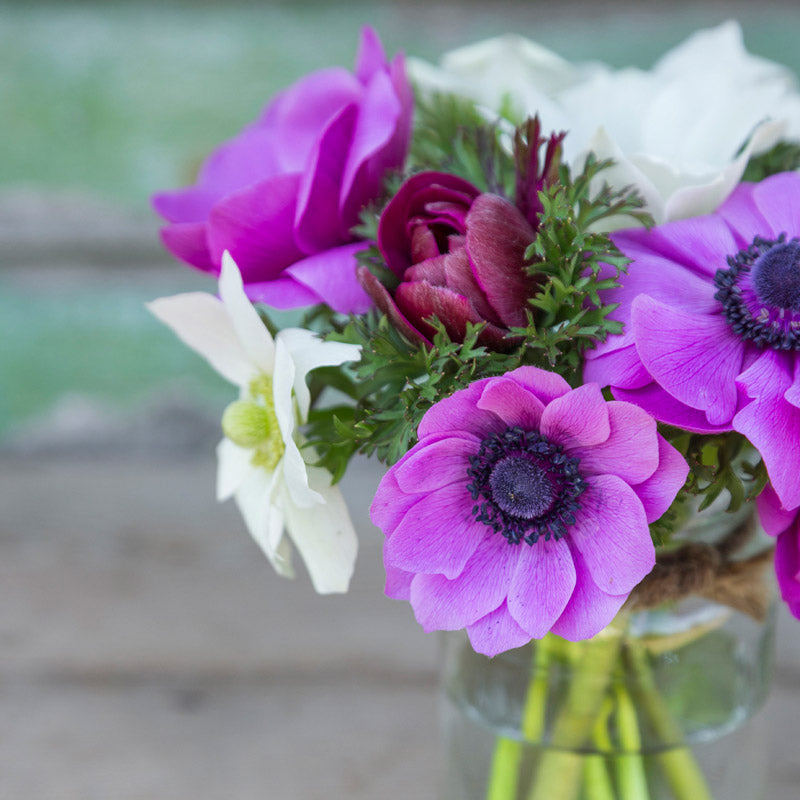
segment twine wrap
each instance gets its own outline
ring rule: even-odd
[[[715,602],[727,605],[760,621],[766,618],[770,603],[770,588],[765,576],[765,568],[772,563],[773,546],[747,558],[735,559],[735,555],[755,534],[756,528],[752,515],[716,544],[688,543],[674,550],[658,555],[656,566],[632,592],[627,602],[629,608],[634,610],[652,608],[667,602],[674,602],[694,594]]]

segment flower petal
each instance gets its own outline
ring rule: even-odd
[[[704,411],[711,425],[728,424],[736,412],[737,396],[735,380],[741,369],[744,355],[744,343],[735,335],[722,315],[708,316],[688,313],[668,306],[641,294],[633,303],[632,320],[638,351],[644,365],[657,382],[671,395],[692,408]]]
[[[160,320],[171,328],[186,345],[205,358],[215,370],[236,386],[245,386],[253,376],[253,367],[243,348],[223,303],[208,293],[194,292],[156,299],[147,304],[147,308]]]
[[[610,386],[628,389],[639,389],[652,382],[652,377],[643,366],[634,343],[614,350],[605,347],[602,352],[594,350],[588,352],[584,366],[583,377],[584,382],[593,382],[605,387]],[[612,338],[623,338],[621,337],[609,337],[609,345]]]
[[[769,223],[775,236],[786,233],[791,237],[800,233],[800,175],[794,172],[784,172],[772,176],[764,180],[753,188],[752,198],[757,208]]]
[[[531,636],[517,624],[507,609],[507,605],[503,603],[499,608],[467,627],[467,631],[471,645],[476,652],[492,657],[500,653],[526,644],[531,640]]]
[[[252,463],[253,451],[240,447],[225,437],[219,443],[216,450],[218,462],[216,496],[218,501],[223,501],[232,497],[246,479],[253,467]]]
[[[566,539],[548,541],[541,539],[533,545],[522,544],[515,546],[519,553],[514,576],[509,589],[507,603],[509,612],[517,623],[533,638],[541,638],[548,632],[564,610],[576,586],[576,574],[571,553]]]
[[[438,441],[429,441],[434,437],[429,437],[421,442],[424,446],[416,448],[404,459],[395,466],[394,473],[399,489],[406,494],[428,493],[453,483],[464,483],[467,479],[471,456],[476,455],[480,448],[480,439],[467,434],[439,439]]]
[[[500,377],[493,380],[486,385],[476,406],[481,410],[493,412],[509,427],[519,426],[524,430],[537,430],[545,407],[543,403],[534,395],[511,378]]]
[[[768,483],[756,500],[757,508],[760,522],[765,532],[769,535],[775,537],[787,530],[797,516],[797,510],[788,510],[783,507],[777,494]]]
[[[690,468],[683,456],[671,445],[664,438],[658,435],[658,467],[655,473],[648,479],[632,487],[643,506],[646,514],[648,525],[661,517],[667,510],[684,484]]]
[[[583,446],[571,449],[571,454],[580,458],[580,467],[582,474],[613,474],[621,478],[629,484],[638,484],[648,479],[655,471],[659,464],[657,431],[655,420],[646,412],[633,404],[612,401],[606,404],[610,426],[610,434],[605,441],[589,447]]]
[[[203,222],[180,223],[169,225],[161,229],[160,236],[165,247],[177,257],[200,270],[214,274],[217,274],[217,266],[212,259],[208,244],[207,233],[207,223]]]
[[[586,477],[588,487],[580,497],[581,510],[576,514],[577,522],[567,533],[571,544],[580,551],[588,570],[597,586],[608,594],[619,595],[631,591],[655,565],[655,553],[642,503],[631,488],[621,479],[611,475]]]
[[[796,618],[800,619],[800,528],[795,524],[791,529],[780,535],[777,542],[775,556],[775,571],[782,598],[787,605],[790,611]]]
[[[460,574],[484,537],[486,526],[475,521],[471,513],[473,502],[465,485],[452,484],[424,496],[408,510],[385,543],[384,554],[387,563],[406,571],[439,574],[451,579]]]
[[[220,296],[241,344],[242,350],[246,353],[254,368],[253,372],[260,371],[266,374],[271,374],[274,368],[274,343],[271,335],[244,292],[242,279],[237,266],[227,251],[223,254],[219,285]]]
[[[564,395],[572,389],[565,379],[556,373],[532,366],[522,366],[505,376],[518,383],[532,393],[546,405],[555,399]]]
[[[734,429],[745,435],[760,453],[766,466],[770,481],[785,508],[792,509],[800,507],[800,477],[798,473],[798,454],[800,450],[800,409],[787,402],[783,395],[792,383],[791,357],[785,353],[768,350],[740,376],[737,382],[751,400],[736,415],[733,420]]]
[[[607,594],[597,587],[580,554],[576,549],[572,551],[576,575],[576,587],[562,614],[551,628],[553,633],[570,641],[578,641],[591,638],[610,624],[628,597],[628,593],[617,595]]]
[[[333,247],[300,260],[286,269],[284,274],[306,287],[315,295],[315,302],[323,302],[339,313],[348,313],[361,314],[370,309],[373,303],[357,279],[357,253],[369,246],[366,242],[356,242],[337,247]]]
[[[410,600],[417,620],[426,631],[439,630],[454,630],[466,627],[497,608],[505,599],[517,561],[517,553],[503,538],[487,528],[486,534],[460,575],[451,580],[441,575],[418,574],[411,584]]]
[[[505,427],[501,419],[493,413],[479,409],[478,404],[485,385],[490,379],[482,379],[474,382],[464,389],[438,402],[427,411],[419,424],[417,432],[420,439],[431,434],[449,431],[465,431],[482,439],[490,433],[502,431]]]
[[[226,249],[230,252],[246,284],[276,278],[281,271],[304,255],[295,242],[293,230],[295,205],[300,178],[297,174],[285,174],[254,183],[228,195],[213,208],[208,218],[208,239],[212,262],[219,264]]]
[[[599,386],[593,383],[585,384],[550,402],[543,412],[539,428],[542,434],[552,441],[569,449],[594,446],[606,441],[611,433],[608,408]]]
[[[303,509],[288,501],[284,506],[287,531],[307,567],[314,589],[321,594],[346,592],[353,572],[357,549],[357,537],[344,500],[339,489],[331,485],[331,475],[326,470],[316,467],[308,467],[310,485],[322,498],[324,502]]]

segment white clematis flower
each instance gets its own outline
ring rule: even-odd
[[[307,464],[298,445],[303,443],[297,428],[307,421],[311,397],[305,380],[308,372],[318,367],[339,365],[359,358],[359,346],[323,341],[306,329],[284,329],[273,339],[245,294],[239,269],[227,251],[223,258],[219,284],[220,298],[197,292],[161,298],[148,304],[149,310],[176,333],[182,341],[205,358],[225,378],[239,388],[239,398],[226,409],[222,423],[225,436],[217,448],[218,462],[217,495],[219,501],[234,497],[250,532],[280,575],[293,577],[290,539],[304,560],[315,589],[320,593],[345,592],[349,586],[357,550],[356,535],[340,490],[332,485],[329,471]]]
[[[484,43],[446,55],[439,70],[429,67],[412,73],[423,88],[449,88],[499,112],[506,108],[524,109],[524,116],[540,115],[544,130],[566,130],[564,157],[575,169],[581,167],[589,151],[601,158],[613,158],[617,164],[600,176],[615,188],[635,185],[657,223],[708,213],[720,205],[740,180],[750,156],[764,152],[782,139],[800,139],[800,100],[793,74],[782,66],[747,53],[738,23],[727,22],[714,29],[699,31],[661,58],[650,71],[632,68],[617,70],[595,65],[570,65],[530,42],[527,46],[501,47],[499,41],[489,51]],[[468,79],[478,68],[483,77],[471,87]],[[518,84],[516,75],[526,76],[523,86]]]

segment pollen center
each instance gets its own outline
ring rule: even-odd
[[[489,483],[493,500],[504,512],[528,520],[541,516],[551,510],[556,499],[553,485],[545,469],[523,456],[507,456],[495,464],[490,474]]]
[[[774,245],[755,261],[752,268],[753,287],[762,303],[771,307],[796,311],[800,310],[800,242],[792,241]]]

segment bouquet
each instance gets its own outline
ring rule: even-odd
[[[337,484],[355,454],[372,455],[388,467],[371,505],[372,522],[383,532],[387,595],[408,602],[425,631],[464,631],[471,655],[480,658],[478,691],[505,654],[526,652],[516,728],[493,731],[482,775],[452,797],[704,800],[714,796],[656,679],[656,656],[695,645],[733,612],[763,621],[771,608],[767,567],[773,563],[781,598],[800,619],[800,215],[800,93],[784,68],[746,53],[736,23],[693,35],[648,71],[570,63],[520,37],[504,37],[448,53],[439,66],[386,57],[375,31],[363,29],[354,71],[334,68],[310,74],[272,100],[258,119],[208,157],[193,186],[156,195],[153,206],[166,220],[162,242],[179,259],[218,278],[219,294],[191,293],[155,300],[149,308],[239,391],[222,416],[217,496],[235,499],[248,529],[278,573],[292,577],[295,548],[318,592],[346,592],[357,550],[356,535]],[[726,610],[659,637],[638,628],[641,610],[672,608],[697,595]],[[278,328],[274,310],[296,310],[297,326]],[[643,737],[655,742],[653,765],[642,756]],[[753,509],[768,537],[757,537]]]

